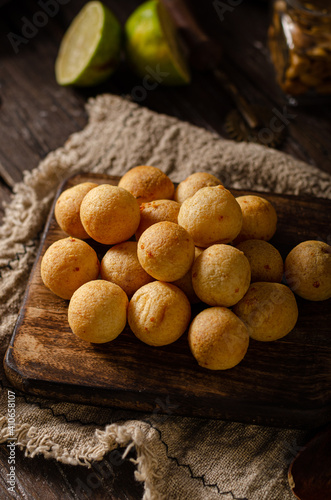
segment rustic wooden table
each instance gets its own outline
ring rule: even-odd
[[[87,118],[84,107],[87,98],[102,92],[111,92],[119,95],[128,94],[140,83],[123,65],[112,79],[97,88],[78,90],[58,87],[54,78],[54,63],[60,41],[67,26],[85,2],[81,0],[61,1],[57,13],[48,16],[44,26],[26,32],[28,37],[16,46],[16,53],[8,36],[9,32],[22,36],[26,20],[33,21],[41,7],[31,0],[18,0],[6,3],[0,10],[0,202],[9,201],[14,184],[22,180],[23,171],[33,169],[48,152],[62,145],[70,134],[84,127]],[[276,85],[266,46],[266,37],[268,22],[268,3],[261,0],[236,2],[236,7],[229,8],[221,19],[212,0],[202,2],[191,0],[191,5],[205,30],[223,45],[224,50],[223,67],[248,101],[278,111],[288,117],[286,128],[287,137],[280,149],[331,173],[331,106],[321,105],[290,108]],[[88,472],[84,469],[65,465],[38,457],[32,460],[24,458],[23,453],[17,451],[17,498],[40,499],[77,499],[92,496],[96,499],[136,499],[142,497],[142,486],[133,479],[134,466],[128,461],[102,475],[102,469],[96,470],[91,482],[97,484],[96,488],[79,489],[80,481],[85,484]],[[194,72],[192,84],[185,88],[157,88],[147,93],[141,104],[154,110],[172,115],[226,136],[224,125],[226,113],[233,107],[231,100],[211,73]],[[128,0],[120,2],[104,0],[123,23],[140,1]],[[0,498],[7,498],[6,479],[8,468],[6,446],[0,448]],[[0,203],[0,221],[3,215],[3,209]]]

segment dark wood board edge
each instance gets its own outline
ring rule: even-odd
[[[35,261],[32,267],[27,286],[14,330],[3,361],[6,376],[13,386],[22,392],[36,396],[49,397],[56,399],[93,405],[114,406],[120,401],[123,408],[151,412],[155,406],[155,401],[160,394],[146,393],[147,401],[143,403],[139,402],[132,403],[136,397],[135,393],[122,391],[122,397],[119,397],[117,389],[114,393],[114,397],[110,404],[105,404],[105,400],[109,401],[109,390],[100,388],[97,395],[95,388],[69,385],[67,394],[57,398],[58,383],[41,381],[38,379],[28,378],[22,373],[17,365],[13,356],[13,347],[15,336],[24,318],[26,302],[28,298],[31,281],[43,250],[50,227],[54,219],[54,209],[57,198],[67,185],[77,184],[87,176],[91,179],[102,180],[117,184],[121,177],[104,174],[94,174],[87,172],[81,172],[67,178],[60,183],[50,210],[41,238]],[[263,418],[248,413],[242,416],[241,421],[261,425],[280,426],[277,418],[281,417],[284,424],[291,428],[315,428],[327,424],[331,418],[331,407],[325,407],[318,410],[292,410],[289,415],[287,408],[285,416],[280,407],[273,407],[273,417],[267,414],[270,410],[270,405],[264,410],[264,406],[259,406]],[[237,414],[233,401],[224,400],[217,409],[213,398],[206,398],[202,402],[200,397],[197,403],[197,407],[192,406],[190,415],[201,417],[201,406],[204,408],[204,418],[222,418],[226,420],[234,420]],[[256,191],[239,190],[229,188],[234,195],[253,194],[263,196],[307,203],[318,203],[330,207],[331,202],[327,199]],[[176,399],[176,395],[172,394],[173,404],[179,407],[172,412],[182,416],[180,400]],[[107,399],[103,393],[107,393]],[[184,398],[181,393],[180,398]]]
[[[296,409],[289,411],[277,406],[272,407],[260,405],[253,407],[238,419],[238,408],[241,403],[225,398],[221,401],[215,401],[214,397],[190,399],[190,405],[187,400],[183,405],[183,394],[172,393],[164,393],[164,398],[169,397],[171,408],[171,415],[186,416],[201,418],[243,422],[247,424],[298,429],[310,429],[322,427],[330,422],[331,407],[326,407],[319,410],[301,410]],[[62,391],[66,384],[55,382],[48,382],[22,377],[9,350],[7,354],[7,363],[6,370],[8,379],[18,389],[26,394],[62,401],[113,408],[119,408],[146,413],[169,415],[169,409],[159,405],[160,393],[144,392],[145,401],[138,401],[136,392],[131,391],[113,390],[110,400],[109,395],[109,389],[97,388],[67,384],[67,391]]]

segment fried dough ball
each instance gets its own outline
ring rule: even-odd
[[[140,287],[154,280],[141,266],[138,260],[137,253],[137,242],[132,241],[128,241],[115,245],[109,249],[104,256],[101,262],[100,272],[102,279],[112,282],[120,286],[129,297],[133,295]]]
[[[262,197],[253,195],[246,195],[235,198],[241,207],[243,217],[241,230],[234,242],[236,244],[249,239],[257,239],[269,241],[276,232],[277,220],[276,210],[270,202]]]
[[[243,252],[249,261],[251,269],[251,281],[254,282],[260,281],[269,282],[281,282],[283,274],[284,268],[283,260],[278,250],[269,243],[263,240],[255,240],[253,239],[244,241],[237,245],[237,248]]]
[[[87,283],[80,287],[73,295],[70,301],[68,311],[68,322],[74,334],[86,341],[96,343],[104,343],[114,340],[123,330],[126,324],[128,299],[124,291],[118,285],[102,280],[95,280]]]
[[[65,299],[70,299],[72,295],[80,286],[89,281],[94,280],[98,277],[100,264],[96,253],[93,248],[83,241],[72,237],[68,237],[54,242],[46,251],[42,259],[41,266],[41,276],[45,286],[58,296]]]
[[[84,198],[81,204],[80,213],[81,220],[84,228],[91,238],[100,243],[111,245],[128,240],[137,230],[140,220],[140,215],[139,206],[134,197],[125,189],[107,184],[102,184],[90,191]]]
[[[173,284],[180,288],[185,294],[189,300],[191,304],[195,304],[201,301],[200,300],[199,298],[196,294],[193,287],[192,280],[192,268],[190,268],[188,272],[181,278],[178,280],[174,280]],[[198,248],[200,247],[195,247],[195,253],[194,260],[202,253],[204,249]]]
[[[163,200],[161,199],[150,202],[142,203],[140,206],[140,223],[135,235],[137,242],[145,230],[152,225],[159,222],[166,221],[178,223],[178,215],[180,204],[172,200]]]
[[[225,307],[212,307],[202,311],[193,320],[190,326],[188,336],[189,345],[192,353],[200,366],[213,370],[222,370],[229,369],[237,365],[244,357],[247,351],[249,343],[249,335],[246,326],[235,314]]]
[[[158,168],[151,166],[138,166],[131,169],[123,175],[118,185],[131,193],[135,197],[139,204],[159,199],[172,199],[174,192],[174,185],[168,176]]]
[[[213,175],[209,173],[205,172],[196,172],[187,177],[184,181],[180,182],[177,187],[175,193],[174,198],[177,202],[182,203],[188,198],[192,196],[200,189],[204,187],[221,185],[221,182]]]
[[[239,233],[242,223],[242,215],[240,207],[233,195],[221,185],[220,186],[206,187],[202,188],[191,197],[185,200],[181,206],[178,217],[178,223],[186,229],[192,237],[196,246],[205,248],[216,243],[227,243],[233,240]]]
[[[81,239],[87,239],[89,236],[82,225],[80,217],[80,209],[81,203],[86,194],[92,189],[98,186],[98,184],[90,182],[84,182],[86,183],[81,183],[68,189],[61,193],[55,205],[55,217],[58,224],[62,230],[71,236]]]
[[[273,341],[281,338],[288,334],[294,327],[297,321],[298,315],[298,310],[295,297],[291,290],[283,284],[266,282],[258,282],[252,284],[244,297],[234,306],[233,311],[245,324],[248,329],[250,335],[253,339],[261,341]]]
[[[234,305],[243,297],[250,285],[251,273],[249,263],[243,252],[229,245],[219,244],[211,246],[207,249],[195,260],[192,270],[192,283],[195,292],[200,299],[207,304],[213,306],[222,306],[229,307]]]
[[[312,301],[321,301],[326,300],[331,297],[331,246],[321,241],[310,240],[301,243],[294,247],[288,255],[285,261],[285,275],[287,282],[292,290],[298,295],[303,298]]]
[[[190,268],[193,262],[195,250],[194,243],[191,237],[185,229],[177,224],[168,221],[164,221],[152,225],[143,233],[138,242],[138,258],[141,265],[146,272],[156,279],[162,281],[174,281],[183,277]]]
[[[160,346],[167,345],[176,341],[185,331],[189,324],[191,313],[190,303],[184,293],[177,287],[169,283],[155,281],[140,288],[133,296],[129,304],[128,313],[128,321],[131,329],[135,336],[145,343],[154,346]]]

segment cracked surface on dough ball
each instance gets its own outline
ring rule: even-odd
[[[142,287],[135,293],[130,302],[128,310],[128,321],[131,329],[138,339],[149,345],[158,346],[167,345],[176,341],[184,332],[188,326],[191,316],[191,309],[189,301],[183,292],[177,287],[169,283],[155,281]]]

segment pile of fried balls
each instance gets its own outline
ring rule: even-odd
[[[265,342],[277,340],[288,334],[297,323],[298,309],[295,294],[310,301],[322,301],[331,297],[331,246],[321,241],[304,241],[291,250],[284,263],[279,251],[268,242],[276,232],[277,215],[272,203],[260,196],[250,195],[234,197],[213,174],[202,172],[193,173],[175,188],[169,177],[158,168],[150,166],[137,166],[126,172],[117,186],[84,182],[62,192],[55,204],[55,217],[59,227],[70,236],[54,242],[44,253],[41,264],[41,276],[45,285],[57,296],[69,300],[68,321],[73,333],[87,342],[102,343],[113,341],[124,329],[127,322],[134,335],[143,342],[152,346],[163,346],[175,342],[187,330],[190,350],[200,366],[213,370],[224,370],[234,367],[245,357],[250,338]],[[94,249],[86,241],[91,239],[109,247],[100,262]],[[191,320],[191,305],[201,302],[205,307]]]

